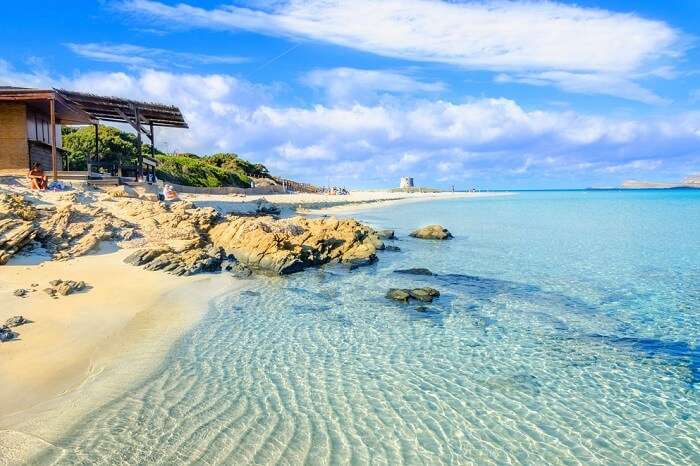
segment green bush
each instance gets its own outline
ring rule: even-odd
[[[162,155],[157,157],[159,164],[156,171],[157,178],[173,183],[190,186],[209,187],[233,186],[242,187],[250,187],[250,179],[237,173],[224,169],[220,168],[201,159],[178,155]]]
[[[168,155],[156,149],[156,157],[159,162],[155,175],[160,179],[182,185],[204,187],[217,187],[226,186],[251,187],[251,177],[270,177],[267,168],[261,164],[255,164],[242,159],[233,153],[220,153],[209,156],[202,156],[191,153]],[[100,126],[98,134],[100,150],[100,161],[107,166],[117,163],[120,158],[123,166],[135,166],[137,157],[137,139],[135,135],[110,126]],[[80,128],[70,127],[62,127],[63,149],[68,152],[70,170],[87,170],[87,160],[95,151],[94,126]],[[142,147],[142,154],[150,156],[150,146],[145,143]]]

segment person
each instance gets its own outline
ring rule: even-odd
[[[167,184],[165,184],[163,190],[163,194],[164,200],[169,201],[177,200],[178,197],[177,194],[171,185]]]
[[[45,190],[48,186],[48,177],[44,173],[39,162],[35,162],[32,166],[27,176],[31,184],[31,188],[34,189]]]

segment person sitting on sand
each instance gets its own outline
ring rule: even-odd
[[[27,177],[31,184],[31,188],[34,189],[45,190],[48,186],[48,177],[44,173],[39,162],[35,162],[32,166],[27,175]]]
[[[173,201],[178,199],[178,198],[177,194],[171,185],[167,184],[165,184],[163,190],[163,196],[166,201]]]

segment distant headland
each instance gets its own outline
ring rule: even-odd
[[[627,180],[622,183],[621,188],[628,189],[661,189],[684,188],[693,188],[700,189],[700,173],[684,178],[681,182],[656,182],[632,180]]]

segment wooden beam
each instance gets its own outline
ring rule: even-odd
[[[136,177],[135,181],[139,182],[138,181],[143,178],[143,162],[142,145],[141,131],[139,130],[141,127],[140,123],[139,108],[135,106],[134,111],[135,118],[137,125],[137,158]]]
[[[127,115],[120,109],[116,109],[117,113],[127,122],[131,125],[133,129],[137,131],[137,133],[143,132],[145,134],[150,138],[151,137],[149,131],[144,128],[140,123],[141,117],[140,119],[138,107],[135,107],[134,111],[137,118],[135,119],[132,117]]]
[[[50,111],[51,137],[51,146],[52,168],[53,181],[57,181],[57,162],[56,139],[56,131],[55,108],[55,102],[53,98],[49,99]]]

